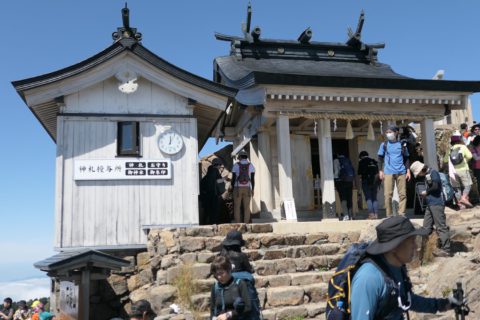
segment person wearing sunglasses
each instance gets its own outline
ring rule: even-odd
[[[368,257],[355,274],[352,281],[351,296],[351,320],[364,320],[385,319],[394,320],[409,319],[409,311],[428,313],[446,312],[462,304],[451,295],[447,298],[428,298],[417,295],[412,291],[412,285],[408,276],[406,264],[412,261],[417,250],[416,241],[416,236],[427,236],[429,231],[423,228],[416,229],[408,218],[401,216],[394,216],[384,220],[376,227],[377,239],[369,244],[367,251]]]

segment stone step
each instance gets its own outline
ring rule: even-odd
[[[252,263],[257,274],[261,276],[275,275],[279,274],[301,272],[317,270],[318,271],[328,271],[336,267],[343,256],[343,254],[335,254],[337,255],[319,256],[300,258],[286,258],[274,260],[258,260]]]
[[[311,283],[313,284],[283,286],[257,289],[259,301],[262,309],[267,310],[283,307],[317,304],[325,304],[328,285],[325,283]],[[192,301],[199,311],[207,311],[210,304],[211,291],[211,287],[207,290],[192,296]]]
[[[273,248],[265,249],[248,249],[243,252],[248,256],[250,261],[265,260],[273,260],[285,258],[300,258],[324,255],[332,255],[345,252],[346,247],[342,245],[331,243],[324,243],[326,244],[312,245],[302,245],[290,246],[282,248],[272,249]]]
[[[257,289],[262,308],[266,310],[279,307],[303,305],[303,304],[324,302],[326,299],[328,287],[326,283],[320,283],[316,284],[313,284],[301,286],[287,286]]]
[[[289,286],[306,285],[314,283],[327,283],[330,279],[334,273],[333,269],[332,271],[312,271],[293,273],[283,274],[264,276],[254,275],[256,283],[256,288],[263,288],[283,286]]]
[[[325,307],[325,303],[311,303],[303,305],[297,306],[293,306],[274,308],[266,310],[262,310],[262,315],[264,320],[278,320],[298,318],[311,319],[316,318],[320,319],[324,319]]]

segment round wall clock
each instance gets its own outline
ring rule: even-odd
[[[182,148],[183,146],[183,140],[180,134],[173,130],[168,130],[160,134],[158,142],[159,149],[164,153],[171,155],[178,153]]]

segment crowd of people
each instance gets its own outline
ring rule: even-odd
[[[39,300],[35,300],[29,307],[25,300],[21,300],[15,303],[15,307],[12,298],[6,297],[0,310],[0,320],[54,320],[55,318],[54,314],[46,310],[45,304]]]

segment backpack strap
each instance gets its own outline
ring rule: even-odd
[[[395,282],[392,274],[390,270],[385,261],[383,261],[379,256],[368,255],[361,263],[371,262],[382,274],[388,290],[389,288],[397,293],[395,297],[391,296],[393,294],[387,293],[386,299],[383,303],[379,304],[379,308],[376,313],[375,319],[384,319],[391,311],[393,307],[397,307],[397,300],[393,301],[392,298],[398,299],[398,297],[401,297],[400,288]],[[403,309],[403,311],[409,320],[408,308],[409,310],[411,303],[410,296],[412,292],[412,284],[409,277],[405,266],[401,267],[402,278],[402,282],[406,289],[406,292],[409,300],[407,309]]]

